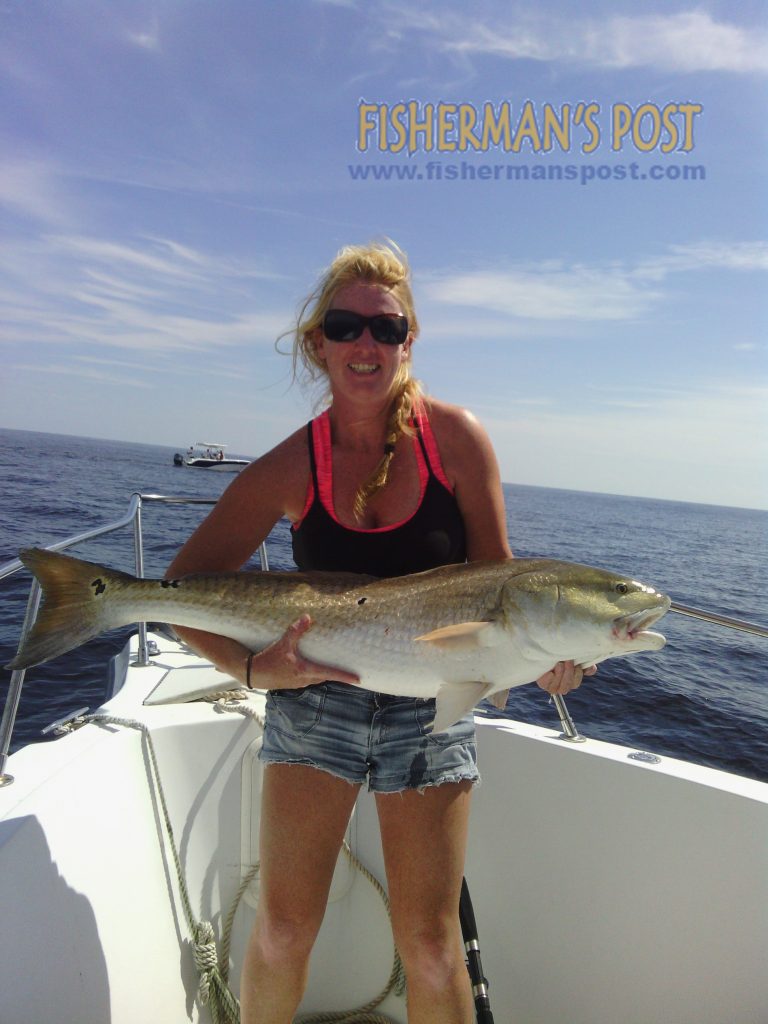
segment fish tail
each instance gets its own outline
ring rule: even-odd
[[[86,642],[105,630],[125,623],[111,620],[110,603],[101,599],[105,592],[114,590],[115,585],[133,581],[133,577],[100,565],[42,549],[30,548],[19,553],[20,560],[36,577],[42,589],[43,604],[35,622],[15,657],[6,667],[12,670],[27,668],[52,659]]]

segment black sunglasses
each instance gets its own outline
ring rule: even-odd
[[[331,309],[326,312],[323,321],[323,334],[329,341],[340,342],[354,341],[360,337],[364,329],[368,327],[374,340],[380,343],[393,346],[403,344],[407,339],[409,327],[407,318],[401,315],[389,314],[379,314],[371,317],[367,317],[352,311],[340,309]]]

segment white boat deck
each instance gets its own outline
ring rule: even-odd
[[[467,869],[496,1024],[764,1024],[768,1017],[768,872],[768,785],[665,758],[656,766],[630,760],[627,749],[593,741],[572,745],[548,730],[513,722],[480,720],[478,732],[483,784],[475,794]],[[196,998],[198,979],[172,855],[156,794],[150,784],[145,740],[133,727],[90,724],[52,743],[22,749],[8,764],[16,782],[0,791],[0,934],[0,1021],[16,1024],[58,1020],[83,1024],[208,1021],[211,1013]],[[143,699],[176,673],[206,671],[169,640],[155,636],[160,652],[152,667],[130,669],[126,685],[103,710],[144,723],[151,731],[194,916],[212,921],[218,938],[241,879],[257,855],[260,727],[253,718],[223,711],[206,702],[144,706]],[[369,883],[344,861],[339,865],[313,964],[303,1011],[349,1008],[365,1003],[385,987],[392,965],[392,941],[385,909]],[[348,833],[352,849],[367,867],[384,880],[373,799],[362,793]],[[232,933],[232,982],[235,989],[259,887],[255,882],[238,910]],[[379,1009],[397,1023],[406,1021],[404,1000],[392,993]],[[246,702],[258,712],[262,699],[256,693]]]

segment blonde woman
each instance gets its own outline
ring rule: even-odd
[[[269,690],[264,744],[260,901],[241,979],[242,1024],[290,1024],[304,990],[310,953],[322,920],[337,854],[360,786],[365,782],[376,794],[395,940],[407,974],[409,1023],[469,1024],[474,1014],[459,928],[458,913],[471,789],[478,780],[472,715],[435,739],[428,734],[434,702],[374,694],[356,687],[353,674],[303,659],[298,645],[312,623],[305,615],[274,645],[255,655],[233,640],[189,630],[179,631],[199,651],[240,682]],[[423,395],[411,372],[412,348],[419,332],[405,256],[389,245],[343,248],[303,307],[294,335],[294,363],[328,384],[328,409],[241,472],[169,568],[169,575],[240,569],[282,516],[291,520],[294,557],[299,568],[364,572],[380,576],[400,575],[458,561],[510,558],[499,470],[487,435],[469,412]],[[550,692],[567,692],[581,682],[582,671],[565,662],[539,681]]]

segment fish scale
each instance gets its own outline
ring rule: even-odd
[[[359,675],[361,687],[388,694],[436,699],[435,730],[446,729],[482,699],[534,680],[565,659],[585,667],[614,656],[661,648],[665,638],[647,628],[669,609],[670,598],[648,586],[607,570],[547,559],[514,559],[446,566],[409,576],[386,579],[343,573],[276,573],[246,572],[192,575],[176,580],[146,580],[54,552],[30,548],[19,556],[41,583],[44,603],[37,620],[9,668],[25,668],[62,654],[104,631],[139,621],[159,620],[230,637],[256,652],[276,640],[305,613],[311,615],[312,625],[299,642],[305,658]]]

